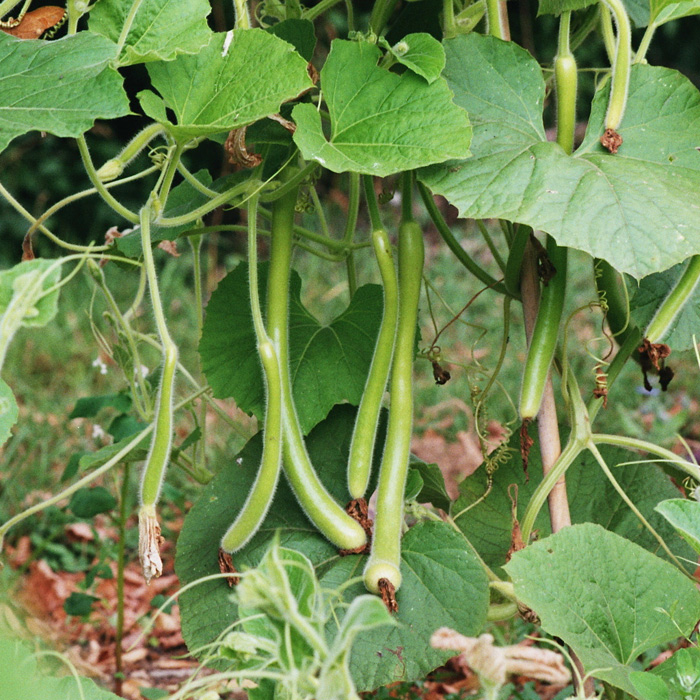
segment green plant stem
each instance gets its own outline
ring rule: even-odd
[[[507,41],[510,39],[510,33],[507,21],[507,16],[504,3],[499,0],[486,0],[488,27],[489,34],[497,38]]]
[[[521,523],[522,538],[525,543],[529,542],[536,518],[545,502],[568,468],[583,450],[585,446],[585,439],[572,433],[567,444],[531,497]]]
[[[165,168],[163,170],[156,202],[154,202],[154,206],[158,208],[158,211],[164,211],[172,185],[185,144],[179,142],[171,148],[167,159]]]
[[[121,31],[117,43],[116,57],[119,57],[122,51],[136,16],[142,4],[143,0],[133,0],[125,19],[124,19]]]
[[[138,286],[131,305],[124,314],[125,321],[129,321],[135,317],[140,307],[146,292],[147,280],[146,272],[143,266],[141,267]]]
[[[419,182],[418,189],[427,211],[441,236],[447,245],[464,267],[487,286],[500,293],[508,293],[503,283],[499,282],[480,267],[468,254],[455,238],[438,209],[430,192],[425,185]]]
[[[227,552],[234,552],[245,546],[262,524],[272,501],[279,477],[282,459],[282,423],[283,419],[281,374],[276,349],[265,329],[259,297],[257,254],[257,197],[253,196],[249,201],[248,220],[249,232],[248,241],[249,294],[258,353],[263,369],[266,399],[262,456],[256,479],[240,512],[221,540],[221,548]]]
[[[211,189],[198,180],[184,164],[181,160],[177,164],[178,171],[190,185],[199,192],[211,199],[218,196],[220,193]],[[241,227],[243,231],[247,231],[246,227]]]
[[[659,343],[672,329],[674,322],[682,308],[694,293],[700,281],[700,255],[694,255],[689,261],[685,270],[677,282],[659,307],[646,330],[645,337],[652,343]]]
[[[455,20],[453,0],[443,0],[443,38],[446,39],[454,38],[457,34],[457,29]]]
[[[86,140],[84,135],[80,135],[76,140],[83,164],[86,172],[91,182],[104,201],[121,216],[133,224],[139,223],[139,216],[124,206],[117,200],[113,197],[99,177],[92,161],[87,144]]]
[[[145,382],[145,378],[141,369],[142,364],[138,350],[131,327],[122,314],[105,279],[103,270],[95,262],[91,267],[92,276],[105,297],[114,317],[124,333],[133,361],[136,379],[140,392],[133,392],[137,411],[142,418],[146,420],[148,391]],[[133,378],[128,378],[131,384]]]
[[[571,51],[574,51],[579,48],[589,35],[596,27],[600,21],[599,17],[600,11],[598,7],[590,7],[585,16],[571,37],[570,43]]]
[[[468,33],[474,29],[481,20],[486,12],[486,0],[477,0],[467,6],[459,12],[455,18],[456,25],[459,33]]]
[[[329,9],[342,1],[340,0],[320,0],[315,6],[303,9],[302,18],[312,21]]]
[[[323,235],[329,239],[331,238],[326,216],[324,212],[323,205],[319,198],[314,186],[309,186],[309,192],[314,209],[318,217],[320,227]]]
[[[348,213],[344,233],[342,240],[345,246],[351,246],[353,242],[358,219],[360,196],[361,191],[360,182],[360,175],[357,173],[349,173],[348,201]],[[352,248],[347,248],[346,266],[350,298],[353,297],[357,288],[357,279],[354,255]]]
[[[355,26],[354,13],[354,9],[352,4],[352,0],[345,0],[346,11],[347,15],[347,24],[349,33],[353,33],[356,31]]]
[[[520,286],[523,258],[524,254],[532,233],[532,228],[523,224],[519,224],[510,247],[509,255],[506,264],[504,279],[505,288],[509,295],[514,298],[520,298]]]
[[[294,219],[297,191],[293,189],[275,203],[272,214],[272,236],[268,285],[267,317],[268,333],[274,345],[279,360],[282,390],[284,470],[293,491],[307,516],[332,543],[343,549],[355,549],[364,545],[366,538],[363,528],[336,503],[320,481],[314,469],[305,446],[292,395],[292,386],[289,365],[288,330],[288,295],[293,245]]]
[[[259,190],[263,186],[259,183],[254,183],[250,181],[246,181],[220,194],[206,203],[183,215],[175,217],[167,217],[159,216],[156,222],[160,227],[175,227],[189,224],[198,220],[218,207],[228,203],[237,197],[251,195]]]
[[[246,0],[233,0],[235,15],[235,29],[251,29],[251,21]]]
[[[0,19],[4,17],[16,7],[22,0],[4,0],[4,2],[0,3]]]
[[[369,22],[370,30],[377,36],[381,35],[388,20],[396,4],[397,0],[376,0],[373,7]]]
[[[499,374],[504,362],[508,347],[510,331],[510,307],[512,300],[509,296],[504,296],[503,301],[503,332],[500,352],[496,364],[486,385],[479,395],[479,402],[483,402],[489,393]]]
[[[612,67],[612,83],[605,123],[606,129],[618,129],[623,118],[626,105],[629,82],[630,68],[632,59],[631,38],[631,27],[628,15],[622,0],[601,0],[613,13],[617,29],[615,55]]]
[[[59,210],[68,205],[98,192],[94,187],[75,193],[64,198],[47,209],[37,219],[27,212],[26,216],[32,223],[25,235],[25,240],[30,237],[38,229],[56,244],[67,250],[79,252],[84,251],[97,252],[109,250],[112,246],[106,245],[97,246],[93,245],[83,246],[65,242],[56,236],[50,231],[42,227],[41,224],[55,214]],[[160,168],[153,166],[133,175],[119,180],[114,180],[104,185],[108,189],[146,177]],[[18,210],[20,214],[25,215],[24,211]]]
[[[291,192],[297,192],[299,185],[312,175],[318,166],[315,161],[311,161],[302,168],[297,170],[289,179],[284,181],[279,187],[272,189],[266,193],[262,193],[260,197],[260,202],[272,202],[287,196]]]
[[[308,229],[295,225],[293,230],[295,235],[321,245],[336,253],[340,258],[338,259],[344,259],[343,253],[348,250],[354,250],[369,247],[371,243],[355,243],[329,238]],[[270,210],[261,207],[258,212],[265,220],[272,220],[272,214]],[[226,226],[216,227],[216,230],[228,230]]]
[[[117,599],[117,616],[115,628],[115,693],[121,693],[121,680],[123,676],[122,647],[124,628],[124,616],[125,606],[124,585],[126,538],[126,523],[128,515],[127,503],[129,492],[130,465],[125,462],[120,496],[118,528],[117,574],[116,589]]]
[[[604,444],[622,447],[629,450],[637,450],[646,452],[655,455],[668,462],[700,483],[700,467],[695,463],[685,460],[669,450],[646,441],[626,436],[619,436],[610,434],[594,433],[590,437],[590,441],[596,444]]]
[[[478,228],[485,242],[501,271],[505,273],[506,264],[485,225],[481,219],[477,219],[476,222]]]
[[[364,572],[365,585],[372,593],[380,593],[380,580],[387,579],[397,591],[401,584],[400,561],[400,547],[405,485],[408,468],[413,419],[413,383],[412,374],[415,334],[424,259],[424,246],[422,232],[419,225],[414,220],[402,220],[399,229],[398,253],[399,259],[399,299],[398,322],[390,384],[391,400],[384,453],[382,459],[377,490],[377,505],[371,551]]]
[[[658,25],[653,22],[647,26],[641,41],[640,42],[635,56],[634,63],[636,64],[645,62],[646,58],[646,54],[648,50]]]
[[[631,500],[615,478],[607,464],[597,448],[595,443],[592,439],[587,442],[586,447],[593,455],[602,470],[621,498],[643,525],[657,541],[672,562],[687,576],[693,580],[695,580],[672,552],[661,537],[646,519]]]
[[[193,236],[188,239],[192,250],[193,262],[193,284],[195,296],[195,306],[197,326],[197,337],[201,338],[203,329],[204,317],[204,308],[202,291],[203,285],[201,265],[202,261],[201,251],[203,240],[203,235]],[[193,452],[195,469],[203,474],[210,474],[206,466],[207,425],[206,414],[206,403],[201,400],[199,410],[199,425],[202,439],[195,444]],[[202,373],[200,357],[199,367],[200,377]]]
[[[370,222],[373,230],[378,230],[383,228],[383,225],[376,198],[373,182],[373,177],[369,175],[363,175],[362,177],[368,211],[370,218]]]

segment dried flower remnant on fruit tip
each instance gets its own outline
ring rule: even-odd
[[[232,555],[219,547],[218,558],[219,569],[222,574],[228,574],[225,580],[230,588],[239,584],[240,582],[240,576],[237,576],[238,572],[233,562]]]
[[[503,647],[493,646],[494,638],[489,634],[483,634],[477,638],[464,636],[446,627],[437,630],[431,637],[431,647],[438,649],[448,649],[460,652],[459,660],[477,673],[483,686],[494,689],[502,687],[505,683],[509,674],[521,675],[559,685],[567,685],[571,679],[571,674],[564,662],[563,655],[554,651],[520,644]]]
[[[139,557],[143,574],[147,584],[154,578],[161,577],[163,569],[162,562],[160,555],[160,546],[164,539],[161,535],[161,530],[156,515],[155,506],[149,506],[143,505],[139,511]]]
[[[622,137],[615,129],[607,128],[600,140],[602,146],[608,150],[612,155],[617,154],[619,148],[623,142]]]
[[[378,587],[382,601],[387,609],[391,613],[398,613],[398,603],[396,599],[396,587],[386,578],[381,578],[378,582]]]
[[[349,554],[358,554],[369,553],[371,546],[373,521],[369,516],[369,509],[366,499],[362,498],[349,500],[345,508],[346,513],[361,525],[366,534],[367,540],[365,544],[353,549],[342,549],[338,552],[340,556],[345,556]]]

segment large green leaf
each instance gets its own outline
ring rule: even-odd
[[[508,491],[514,483],[517,488],[518,516],[521,520],[529,500],[542,477],[542,469],[537,442],[531,448],[529,462],[529,482],[523,471],[519,445],[519,437],[516,433],[510,440],[510,456],[493,475],[493,487],[485,499],[465,512],[456,522],[460,529],[489,566],[496,568],[504,565],[511,540],[511,502]],[[590,452],[584,451],[565,472],[572,522],[577,523],[594,522],[624,537],[663,557],[657,541],[641,523],[624,502],[600,469]],[[630,461],[630,453],[622,449],[603,445],[599,449],[619,483],[639,510],[669,545],[676,556],[690,558],[694,556],[692,550],[675,533],[673,529],[654,509],[659,502],[677,496],[677,489],[666,474],[654,464],[629,464],[615,468],[619,463]],[[485,470],[481,467],[460,483],[460,494],[452,509],[452,513],[458,513],[480,499],[486,488]],[[534,525],[541,539],[551,532],[548,510],[544,507]]]
[[[397,595],[399,605],[398,626],[392,631],[380,628],[363,632],[353,646],[351,666],[358,691],[400,678],[408,680],[418,678],[445,661],[451,654],[429,650],[429,638],[434,629],[445,623],[467,634],[477,634],[484,622],[488,601],[487,582],[483,570],[460,535],[446,524],[430,522],[415,526],[404,536],[402,571],[404,582]],[[245,500],[258,468],[262,443],[259,434],[246,446],[237,459],[227,464],[205,488],[186,518],[177,546],[176,569],[181,582],[185,584],[219,571],[217,562],[219,541]],[[304,553],[313,564],[324,588],[336,589],[351,577],[361,575],[365,561],[365,556],[352,555],[340,558],[332,546],[313,529],[283,479],[262,528],[245,548],[234,556],[234,563],[240,569],[257,564],[278,528],[281,545]],[[182,594],[180,601],[184,636],[191,650],[209,643],[236,620],[237,612],[230,600],[230,590],[224,581],[217,580],[198,585]],[[327,487],[340,503],[348,500],[345,471],[355,413],[350,406],[337,406],[325,421],[316,427],[307,440],[311,457]],[[366,591],[360,583],[344,590],[343,597],[347,601]],[[336,619],[329,622],[329,631],[335,631]],[[337,613],[342,619],[343,610],[338,608]]]
[[[651,674],[664,681],[669,691],[668,700],[696,700],[700,695],[700,649],[696,646],[677,650],[670,659],[651,670]]]
[[[7,270],[0,272],[0,319],[2,319],[2,330],[7,333],[8,327],[15,326],[41,327],[47,324],[56,316],[59,293],[59,289],[55,287],[60,279],[61,265],[57,260],[42,258],[22,262]]]
[[[670,0],[650,0],[651,10],[650,9],[651,18],[650,24],[652,23],[658,26],[672,20],[687,16],[700,14],[700,2],[697,0],[682,0],[678,1]]]
[[[115,118],[130,114],[128,100],[122,86],[123,78],[109,65],[116,55],[116,46],[105,38],[83,32],[54,41],[48,42],[21,40],[0,31],[0,62],[2,66],[0,77],[0,152],[15,137],[33,130],[40,130],[64,137],[76,137],[88,130],[97,118]]]
[[[670,499],[657,504],[656,511],[662,514],[673,526],[684,539],[689,543],[696,553],[700,554],[700,502],[688,499]]]
[[[357,290],[348,308],[328,326],[321,325],[300,302],[301,282],[299,275],[293,272],[290,285],[290,371],[296,408],[304,435],[328,414],[333,405],[346,401],[358,405],[364,388],[382,312],[382,291],[377,285],[366,285]],[[250,309],[247,274],[247,264],[241,264],[222,280],[209,301],[200,347],[203,371],[217,398],[234,398],[241,409],[262,419],[264,412],[264,388]],[[267,264],[260,266],[260,294],[264,305],[267,294]]]
[[[539,615],[544,630],[564,640],[578,656],[587,671],[637,697],[641,697],[629,677],[632,662],[646,650],[690,633],[700,615],[700,594],[692,582],[672,566],[627,540],[596,525],[573,525],[516,553],[506,568],[514,583],[516,596]]]
[[[11,430],[18,418],[19,410],[13,393],[11,389],[4,380],[0,377],[0,447],[4,444],[10,436]]]
[[[640,65],[633,66],[626,112],[619,131],[625,140],[616,156],[604,151],[598,140],[603,131],[609,85],[597,91],[585,141],[573,156],[568,156],[556,143],[545,141],[542,119],[544,84],[539,66],[529,53],[512,43],[473,33],[445,42],[447,63],[444,75],[454,91],[456,103],[468,110],[474,127],[473,158],[431,166],[420,171],[419,176],[434,192],[444,195],[465,217],[506,219],[530,225],[553,235],[560,244],[580,249],[610,262],[617,269],[638,278],[667,268],[700,251],[700,206],[695,202],[700,188],[700,94],[686,78],[669,69]]]
[[[484,571],[461,536],[443,522],[423,522],[410,529],[404,536],[402,544],[402,585],[397,594],[399,610],[397,627],[382,627],[366,632],[353,648],[351,670],[358,690],[368,690],[392,681],[420,679],[426,672],[444,663],[454,653],[435,650],[430,647],[430,637],[438,627],[447,626],[469,635],[477,635],[483,627],[488,604],[488,584]],[[336,561],[320,576],[322,585],[335,589],[349,579],[363,575],[364,557],[347,557]],[[352,598],[365,592],[362,581],[346,589],[346,597]]]
[[[172,60],[178,53],[195,53],[208,43],[212,35],[205,19],[212,9],[206,0],[142,0],[127,35],[118,62],[120,66],[158,60]],[[133,0],[100,0],[91,10],[89,17],[89,29],[118,43],[127,18],[133,6]]]
[[[382,52],[373,44],[334,40],[330,54],[321,72],[321,86],[330,117],[330,139],[324,135],[321,115],[315,106],[308,104],[297,105],[291,114],[298,126],[293,138],[306,159],[315,160],[334,172],[351,171],[382,176],[450,159],[468,157],[471,131],[467,114],[452,102],[453,94],[441,77],[430,83],[409,70],[400,76],[376,65]]]
[[[93,680],[76,675],[60,678],[47,675],[37,661],[37,654],[24,643],[7,637],[0,636],[0,686],[3,700],[34,700],[40,698],[44,700],[119,700],[118,696],[97,686]]]
[[[650,275],[639,281],[628,280],[628,287],[630,294],[630,307],[632,320],[642,329],[647,328],[658,308],[665,300],[678,281],[688,265],[687,261],[662,272]],[[695,345],[693,334],[697,337],[700,326],[700,286],[696,286],[691,295],[675,317],[668,332],[661,340],[670,345],[674,351],[691,350]]]
[[[440,42],[427,33],[412,33],[404,36],[400,42],[392,46],[382,37],[379,42],[383,48],[387,49],[394,59],[430,83],[438,79],[445,65],[445,53]]]
[[[549,14],[559,15],[565,11],[574,11],[583,9],[595,3],[597,0],[539,0],[538,7],[538,16]]]
[[[160,94],[162,99],[150,91],[139,92],[141,105],[147,115],[164,124],[175,137],[184,139],[226,131],[244,126],[279,111],[281,103],[292,99],[313,86],[307,71],[307,62],[285,41],[261,29],[237,29],[230,33],[215,34],[209,44],[196,55],[180,55],[174,61],[149,63],[147,67],[153,86]],[[178,125],[173,125],[165,116],[166,107],[172,109]]]

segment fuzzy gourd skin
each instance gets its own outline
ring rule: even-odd
[[[280,366],[275,348],[264,328],[258,293],[256,221],[257,211],[257,196],[251,199],[249,211],[249,286],[252,312],[259,356],[262,365],[266,396],[266,403],[263,440],[263,450],[259,470],[252,488],[240,512],[223,537],[220,546],[224,551],[232,553],[242,548],[255,534],[264,520],[274,496],[281,468],[282,452],[282,392]]]
[[[398,314],[398,294],[396,273],[390,244],[387,233],[384,229],[377,229],[372,232],[372,242],[381,276],[384,293],[384,312],[366,385],[358,411],[352,438],[348,462],[348,489],[353,500],[364,497],[369,479],[379,417],[393,354]]]
[[[282,394],[283,464],[286,477],[300,505],[307,516],[325,537],[342,550],[359,549],[366,544],[366,535],[360,524],[348,515],[327,491],[315,472],[306,448],[292,396],[292,386],[289,367],[288,330],[288,294],[293,245],[293,229],[297,190],[295,188],[275,202],[271,225],[272,235],[268,283],[267,330],[276,351],[279,362]]]
[[[400,543],[403,521],[403,501],[410,453],[413,413],[413,390],[412,373],[416,327],[424,258],[424,243],[421,229],[415,221],[404,221],[400,224],[398,246],[399,268],[399,318],[390,385],[391,399],[386,441],[379,476],[375,524],[371,553],[364,571],[364,581],[368,590],[375,593],[379,592],[379,581],[386,578],[397,591],[401,584],[400,563]]]
[[[556,273],[547,286],[543,287],[536,321],[529,347],[523,377],[519,409],[521,420],[533,419],[539,411],[549,370],[556,348],[563,310],[566,286],[567,249],[557,245],[552,238],[548,236],[547,251],[550,260],[556,269]]]

